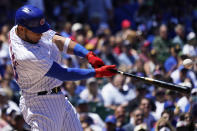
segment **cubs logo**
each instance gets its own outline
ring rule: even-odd
[[[40,25],[44,25],[45,23],[45,19],[43,17],[40,21]]]
[[[21,11],[28,13],[32,10],[29,10],[31,9],[25,8]]]

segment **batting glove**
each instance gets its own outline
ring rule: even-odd
[[[96,54],[94,54],[91,50],[86,56],[86,57],[88,61],[92,66],[92,67],[97,68],[104,66],[104,63],[101,58],[97,57]]]
[[[116,65],[107,65],[103,66],[99,68],[95,69],[96,75],[94,76],[98,78],[105,77],[111,77],[115,75],[116,73],[112,70],[116,70]]]

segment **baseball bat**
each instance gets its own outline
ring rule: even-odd
[[[171,83],[169,83],[162,81],[154,79],[151,78],[138,76],[130,73],[126,73],[118,70],[110,70],[117,73],[118,73],[122,75],[128,76],[134,78],[138,80],[140,80],[148,84],[150,84],[164,88],[180,92],[186,94],[190,94],[191,90],[189,87],[178,85]]]

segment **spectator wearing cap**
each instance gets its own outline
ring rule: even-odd
[[[177,35],[173,38],[172,42],[173,44],[177,44],[182,48],[185,44],[186,43],[185,32],[184,26],[180,24],[177,24],[174,29],[176,34]]]
[[[197,46],[196,42],[197,44],[196,34],[194,32],[190,32],[187,36],[187,44],[184,45],[183,50],[182,49],[183,54],[193,57],[197,56]]]
[[[71,34],[70,38],[73,40],[76,40],[76,38],[79,32],[83,29],[83,25],[80,23],[74,23],[71,28]]]
[[[127,19],[125,19],[121,21],[121,30],[116,34],[119,36],[123,38],[126,38],[122,36],[126,35],[125,34],[125,33],[131,30],[131,22]]]
[[[135,92],[130,88],[128,84],[125,84],[125,77],[123,75],[117,74],[117,75],[113,77],[112,82],[108,82],[102,89],[102,92],[101,92],[104,99],[104,105],[109,108],[114,109],[119,105],[127,105],[129,101],[135,98]]]
[[[121,30],[118,32],[117,32],[116,36],[118,36],[123,39],[123,42],[127,45],[131,44],[130,47],[131,45],[134,49],[134,47],[137,42],[136,39],[137,41],[137,34],[138,36],[137,32],[131,29],[132,24],[131,21],[127,20],[129,19],[124,19],[123,21],[122,19],[121,26]],[[136,47],[135,48],[136,50]]]
[[[88,116],[87,113],[81,113],[79,118],[82,126],[83,130],[86,130],[88,128],[94,123],[91,117]]]
[[[130,112],[130,119],[129,123],[123,126],[123,129],[125,129],[125,131],[133,131],[135,127],[143,123],[144,121],[144,115],[142,110],[138,108],[137,107],[134,111]]]
[[[158,36],[154,39],[153,46],[153,48],[157,51],[155,52],[159,52],[159,54],[157,56],[157,60],[162,63],[169,57],[169,49],[170,43],[168,37],[168,30],[166,25],[161,25],[159,29],[159,36]]]
[[[90,117],[91,117],[95,125],[96,125],[103,128],[104,127],[104,123],[100,116],[96,113],[90,112],[89,113],[89,109],[88,102],[82,99],[79,99],[78,102],[77,100],[76,109],[79,114],[79,115],[85,113]]]
[[[126,131],[124,129],[116,127],[116,121],[117,121],[115,116],[114,115],[110,115],[106,117],[105,122],[105,129],[104,127],[102,131]]]
[[[80,94],[80,98],[87,101],[88,102],[97,102],[102,104],[103,102],[103,97],[102,97],[100,89],[98,88],[98,84],[96,79],[95,78],[91,78],[87,80],[87,88],[83,90]]]

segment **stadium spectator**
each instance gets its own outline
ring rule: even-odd
[[[197,46],[196,42],[197,44],[196,35],[194,32],[190,32],[187,36],[187,42],[184,46],[183,49],[183,54],[185,54],[189,56],[193,57],[197,56]]]
[[[116,127],[116,120],[115,116],[111,115],[110,115],[106,117],[105,122],[105,128],[103,128],[103,131],[124,131],[124,129]]]
[[[83,90],[80,94],[80,98],[87,101],[88,102],[94,102],[103,104],[103,97],[102,97],[100,89],[98,89],[98,84],[96,79],[95,78],[91,78],[87,80],[87,88]]]
[[[151,113],[151,109],[150,100],[146,98],[142,98],[140,102],[139,108],[143,111],[144,117],[144,123],[146,123],[148,127],[148,129],[149,129],[153,128],[155,121],[155,119]]]
[[[167,130],[171,131],[175,131],[174,127],[168,122],[170,121],[165,120],[167,119],[162,118],[161,119],[157,121],[155,129],[155,131]]]
[[[69,100],[73,105],[76,105],[78,101],[80,98],[76,93],[77,92],[75,92],[77,87],[75,82],[73,81],[67,81],[63,83],[62,87],[62,91],[63,93]]]
[[[183,25],[180,24],[176,25],[174,31],[175,29],[176,35],[172,40],[172,43],[176,45],[177,44],[182,48],[185,44],[186,43],[185,32]]]
[[[154,118],[157,120],[161,117],[161,114],[164,110],[165,96],[165,90],[160,88],[154,90],[157,90],[155,92],[155,96],[156,100],[155,101],[156,111],[154,112],[153,113]]]
[[[89,112],[89,108],[88,103],[84,100],[80,99],[77,103],[75,107],[76,107],[76,109],[79,114],[80,115],[84,113],[86,113],[86,115],[87,115],[93,120],[94,124],[102,128],[104,127],[104,122],[103,121],[97,113]]]
[[[124,124],[125,126],[126,122],[125,124],[126,119],[126,115],[125,112],[126,114],[125,107],[121,106],[118,106],[115,110],[114,115],[116,119],[116,127],[122,128]]]
[[[136,126],[142,124],[144,122],[144,118],[143,111],[141,109],[137,108],[132,112],[130,112],[130,119],[129,123],[123,126],[123,129],[125,129],[125,131],[133,131]]]
[[[170,73],[174,71],[175,70],[177,65],[178,65],[178,57],[179,53],[181,50],[180,46],[177,44],[173,45],[170,49],[170,55],[171,53],[170,57],[167,58],[164,63],[164,67],[166,72],[170,75]]]
[[[123,105],[127,104],[129,100],[132,100],[135,96],[134,92],[130,87],[129,89],[128,85],[125,85],[125,77],[121,75],[117,75],[113,78],[112,82],[108,82],[102,89],[102,92],[101,92],[104,99],[104,102],[105,106],[110,108],[114,109],[119,105]]]
[[[170,43],[168,37],[168,29],[166,25],[161,25],[159,29],[159,36],[158,36],[154,39],[153,46],[153,48],[157,51],[155,52],[159,52],[159,54],[157,54],[157,60],[163,63],[165,60],[165,59],[169,57],[169,49]]]

